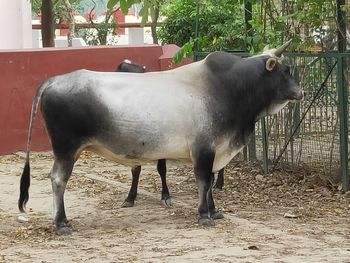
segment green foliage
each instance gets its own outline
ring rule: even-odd
[[[315,48],[315,45],[321,45],[322,49],[327,50],[332,49],[332,45],[327,39],[331,39],[334,44],[336,23],[335,6],[335,0],[280,0],[278,1],[263,1],[254,5],[252,25],[253,34],[253,38],[249,39],[250,43],[255,50],[261,50],[265,43],[269,43],[273,46],[277,46],[287,39],[293,39],[291,49],[307,50]]]
[[[182,46],[191,39],[193,43],[197,45],[199,50],[205,51],[224,50],[232,49],[241,50],[245,49],[245,30],[241,29],[245,27],[244,22],[244,11],[243,6],[237,6],[237,1],[227,0],[212,0],[202,1],[199,14],[199,32],[198,37],[195,36],[196,4],[196,0],[180,0],[178,1],[172,1],[163,12],[163,15],[167,17],[162,26],[158,32],[159,39],[164,43],[170,43]]]
[[[336,28],[337,30],[335,0],[199,0],[199,27],[198,36],[195,35],[196,11],[197,0],[108,0],[107,8],[110,12],[118,7],[126,14],[132,4],[140,4],[141,8],[139,14],[142,18],[143,26],[151,16],[153,22],[157,14],[156,10],[161,10],[161,16],[166,17],[165,21],[158,31],[158,37],[163,44],[167,43],[176,44],[183,47],[180,51],[184,55],[192,55],[194,49],[202,51],[227,50],[247,50],[254,53],[262,50],[265,45],[276,46],[289,39],[293,38],[292,49],[306,50],[314,49],[316,44],[323,50],[328,50],[334,48],[336,41]],[[244,11],[245,3],[251,3],[253,7],[252,13],[251,28],[247,32],[245,22]],[[55,15],[61,20],[65,18],[66,14],[61,0],[53,0]],[[42,0],[32,0],[33,13],[39,13]],[[70,0],[74,8],[78,10],[80,0]]]
[[[163,11],[163,15],[167,17],[162,26],[158,32],[158,36],[162,43],[169,44],[175,44],[179,46],[183,45],[191,39],[195,38],[195,25],[196,9],[196,5],[194,0],[181,0],[172,3],[174,4],[169,5],[167,9]]]
[[[200,0],[199,19],[199,28],[198,37],[195,36],[196,0],[169,1],[163,13],[167,18],[159,32],[159,39],[164,43],[174,43],[182,47],[176,55],[173,61],[177,61],[185,55],[192,55],[195,48],[200,51],[227,50],[242,50],[246,49],[252,53],[260,52],[266,45],[277,46],[290,39],[294,39],[290,49],[307,50],[321,49],[326,50],[334,49],[336,42],[336,9],[334,0],[231,0]],[[252,19],[249,23],[251,27],[247,32],[244,14],[244,7],[249,1],[252,5]]]
[[[172,63],[177,64],[175,63],[179,63],[182,61],[183,57],[189,58],[193,58],[194,52],[193,54],[193,50],[194,42],[192,38],[182,46],[174,56],[172,60]]]
[[[196,0],[180,0],[178,1],[170,1],[168,5],[162,10],[163,14],[166,18],[158,32],[158,36],[163,44],[175,44],[181,47],[173,59],[174,63],[180,62],[183,56],[192,57],[194,49],[209,52],[217,50],[237,50],[241,51],[246,49],[246,34],[244,18],[244,6],[239,4],[239,0],[202,0],[199,9],[199,14],[198,18],[199,24],[198,36],[195,35],[195,30],[197,11]]]

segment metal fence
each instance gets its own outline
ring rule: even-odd
[[[286,57],[289,61],[295,79],[307,94],[306,98],[302,103],[290,104],[277,114],[266,118],[256,124],[255,136],[249,148],[250,151],[255,151],[249,155],[262,161],[265,169],[271,172],[277,167],[288,167],[288,169],[294,169],[301,166],[307,166],[317,170],[322,175],[329,179],[331,183],[336,184],[340,182],[345,191],[349,191],[349,173],[348,169],[349,163],[349,141],[348,124],[350,120],[349,111],[349,105],[350,99],[348,89],[348,70],[346,66],[350,60],[350,53],[321,53],[317,54],[307,53],[286,53]],[[203,58],[206,53],[197,53],[197,59]],[[248,54],[238,53],[238,55],[245,56]]]

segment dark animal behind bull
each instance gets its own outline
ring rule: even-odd
[[[127,59],[126,59],[119,64],[115,70],[117,72],[121,72],[138,73],[142,73],[146,72],[146,66],[140,64],[135,62],[136,61],[131,61]]]
[[[127,198],[123,201],[122,207],[130,207],[134,206],[134,204],[137,194],[139,178],[141,171],[141,166],[136,166],[131,169],[132,177],[132,182]],[[157,161],[157,170],[160,176],[162,184],[161,201],[167,206],[171,206],[171,200],[170,195],[166,181],[166,159],[161,159]],[[146,72],[146,66],[140,64],[130,60],[126,59],[120,63],[117,67],[115,71],[118,72],[143,73]]]
[[[43,83],[39,88],[34,99],[28,138],[26,164],[21,180],[21,192],[18,205],[22,213],[28,199],[29,177],[29,157],[31,130],[38,103],[41,97],[41,110],[52,145],[55,159],[51,174],[54,202],[54,220],[58,234],[70,234],[71,230],[64,208],[64,192],[75,162],[83,150],[91,150],[120,163],[132,167],[160,159],[177,160],[192,163],[198,187],[199,199],[198,212],[200,225],[213,225],[213,219],[222,218],[222,214],[216,210],[212,193],[213,172],[219,171],[244,147],[256,121],[262,117],[276,113],[290,101],[294,102],[303,99],[303,93],[291,77],[288,67],[279,58],[290,42],[278,49],[268,50],[261,55],[245,59],[223,52],[210,53],[204,60],[163,72],[153,72],[141,74],[96,72],[81,70],[51,78]]]
[[[123,201],[122,207],[133,207],[137,196],[137,192],[138,188],[139,178],[141,171],[141,166],[136,166],[131,169],[132,177],[132,181],[130,189],[127,198]],[[166,159],[161,159],[157,161],[157,170],[160,176],[162,185],[161,198],[162,203],[167,206],[171,206],[171,199],[166,179]],[[143,73],[147,71],[145,66],[130,60],[126,59],[120,63],[117,67],[115,71],[118,72]],[[224,179],[224,168],[219,171],[218,175],[217,180],[214,186],[214,189],[219,191],[222,190]]]

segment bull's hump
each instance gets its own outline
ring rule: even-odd
[[[240,58],[234,55],[225,52],[219,51],[217,51],[210,54],[205,58],[205,62],[204,62],[208,69],[213,72],[224,72],[229,70],[234,66],[236,62],[240,60]]]

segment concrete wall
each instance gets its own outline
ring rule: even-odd
[[[82,68],[99,71],[113,71],[120,62],[125,59],[129,59],[146,65],[148,71],[169,70],[171,58],[179,48],[173,45],[166,47],[155,45],[148,45],[146,46],[123,46],[86,47],[80,48],[54,48],[0,51],[0,154],[10,153],[21,150],[25,150],[31,107],[35,91],[41,82],[49,77]],[[33,133],[32,150],[50,150],[50,145],[46,133],[41,121],[41,114],[39,113],[33,129]]]
[[[28,48],[32,47],[32,36],[31,13],[31,5],[29,0],[0,0],[0,8],[1,12],[0,19],[0,24],[2,25],[0,28],[0,49],[11,49]]]

